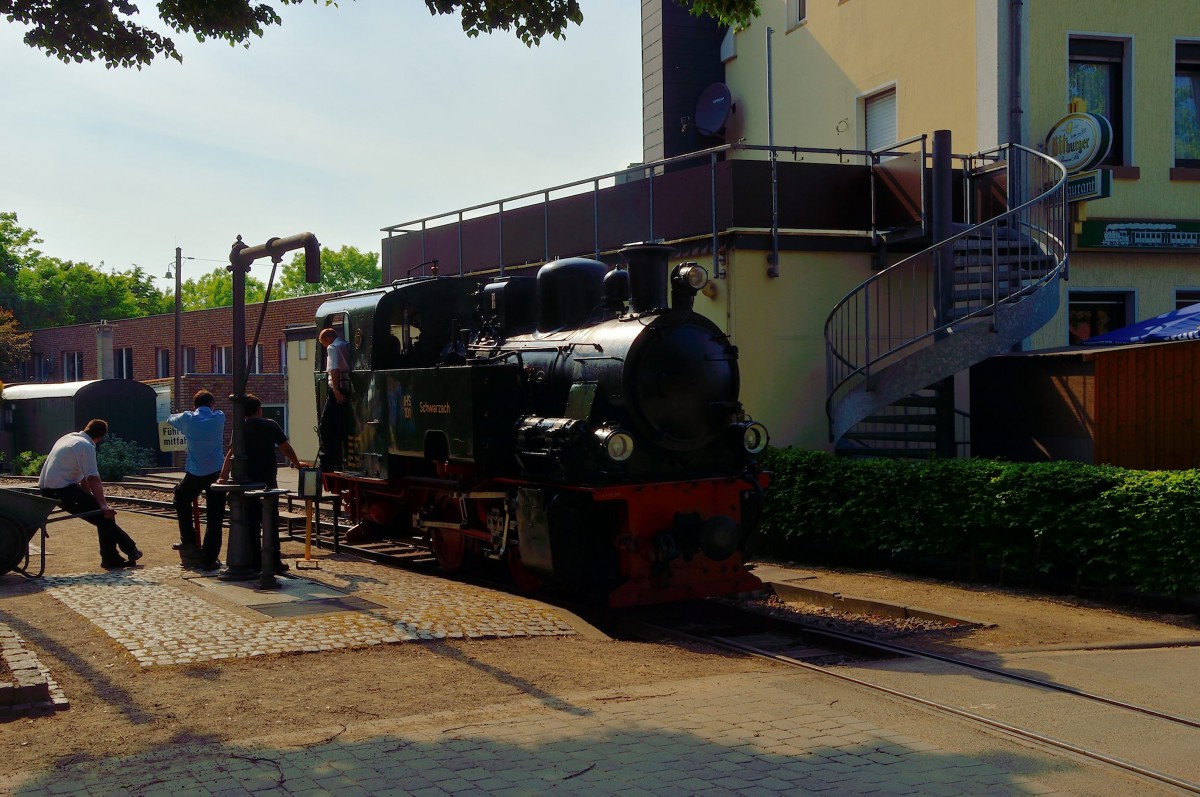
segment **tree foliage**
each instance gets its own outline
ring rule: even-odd
[[[153,279],[139,267],[110,273],[86,263],[76,263],[47,256],[34,247],[42,242],[35,231],[20,227],[16,213],[0,212],[0,308],[8,309],[25,329],[93,322],[108,319],[135,317],[167,312],[173,300],[155,286]]]
[[[379,256],[372,252],[362,252],[353,246],[344,246],[336,252],[326,247],[321,250],[321,283],[309,283],[305,282],[305,263],[303,254],[297,253],[289,264],[284,266],[276,296],[284,298],[339,291],[355,291],[379,287],[382,277],[382,271],[379,265]]]
[[[20,331],[19,324],[11,311],[0,307],[0,376],[11,375],[20,364],[29,360],[31,333]],[[0,381],[0,389],[4,385]]]
[[[181,306],[184,311],[188,311],[230,306],[233,304],[233,274],[226,269],[219,268],[196,279],[187,280],[181,284]],[[245,299],[246,304],[261,302],[265,297],[266,287],[264,283],[254,277],[246,276]]]
[[[25,43],[65,62],[102,61],[108,68],[148,66],[158,56],[183,61],[174,41],[141,22],[139,7],[129,0],[97,0],[88,3],[75,0],[0,0],[0,12],[9,22],[26,26]],[[539,44],[543,37],[564,38],[569,24],[581,25],[584,17],[578,0],[424,0],[431,15],[460,13],[464,32],[471,37],[496,31],[511,32],[530,47]],[[176,33],[190,35],[202,42],[213,38],[233,45],[249,46],[252,37],[262,37],[266,27],[283,23],[273,4],[248,0],[159,0],[157,6],[158,22]],[[697,16],[708,15],[727,25],[743,25],[759,13],[759,0],[677,0]],[[272,0],[280,6],[299,4],[306,0]],[[336,5],[335,0],[312,0],[325,5]]]

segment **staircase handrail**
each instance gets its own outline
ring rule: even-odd
[[[1042,289],[1046,284],[1057,280],[1067,267],[1065,198],[1066,170],[1060,162],[1046,155],[1019,144],[1010,144],[964,158],[964,160],[976,159],[1008,149],[1021,152],[1038,159],[1058,173],[1053,185],[1027,201],[992,218],[964,229],[882,270],[863,281],[849,292],[836,304],[826,320],[824,332],[829,361],[827,371],[829,381],[826,405],[827,416],[832,419],[837,397],[845,392],[844,387],[850,383],[868,379],[880,363],[896,359],[897,354],[920,346],[936,336],[951,333],[954,325],[961,325],[986,314],[995,314],[999,305],[1012,302]],[[853,355],[839,351],[835,339],[835,327],[841,314],[859,297],[869,292],[872,286],[901,272],[923,258],[931,258],[944,249],[952,252],[956,242],[969,237],[980,237],[980,232],[994,232],[1002,224],[1034,230],[1039,235],[1031,239],[1056,260],[1054,268],[1032,283],[1001,297],[998,291],[993,292],[991,304],[980,307],[963,316],[935,323],[925,330],[881,352],[871,353],[868,345],[862,364],[850,359]],[[1041,228],[1020,220],[1021,215],[1039,205],[1046,205],[1057,197],[1062,206],[1061,231]],[[869,344],[871,319],[868,304],[865,319],[866,328],[865,337]],[[835,374],[834,361],[839,362],[848,369],[840,378]],[[1008,224],[1013,219],[1018,221],[1017,225]]]

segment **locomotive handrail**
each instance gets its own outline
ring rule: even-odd
[[[832,441],[839,437],[885,402],[857,402],[851,417],[839,417],[838,407],[854,389],[872,390],[873,379],[890,365],[989,317],[992,331],[997,332],[1004,304],[1010,306],[1054,284],[1067,270],[1065,168],[1051,157],[1014,143],[961,159],[967,176],[985,169],[972,168],[978,161],[987,161],[989,171],[1002,163],[1010,199],[1028,193],[1037,194],[999,215],[966,228],[886,268],[860,283],[837,303],[825,323],[828,389],[826,407]],[[963,281],[966,311],[940,317],[936,310],[935,283],[942,278],[934,273],[939,254],[952,258],[957,244],[977,239],[982,247],[990,244],[988,281]],[[1001,279],[997,259],[1000,246],[1015,245],[1019,251]],[[1054,267],[1035,268],[1051,257]],[[984,268],[984,254],[973,267]]]

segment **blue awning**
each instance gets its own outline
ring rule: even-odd
[[[1200,340],[1200,304],[1195,304],[1081,341],[1081,345],[1113,345],[1156,342],[1192,340]]]

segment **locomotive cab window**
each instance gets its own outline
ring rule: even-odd
[[[422,332],[420,315],[407,304],[395,308],[390,312],[386,331],[377,343],[376,361],[384,368],[417,367],[419,358],[418,347]]]
[[[321,330],[327,327],[331,327],[337,331],[339,337],[346,340],[350,340],[347,335],[345,314],[341,313],[337,313],[326,318],[324,323],[319,325],[318,331],[318,337]],[[316,347],[318,355],[315,359],[315,369],[319,371],[323,371],[327,370],[327,349],[318,343]]]

